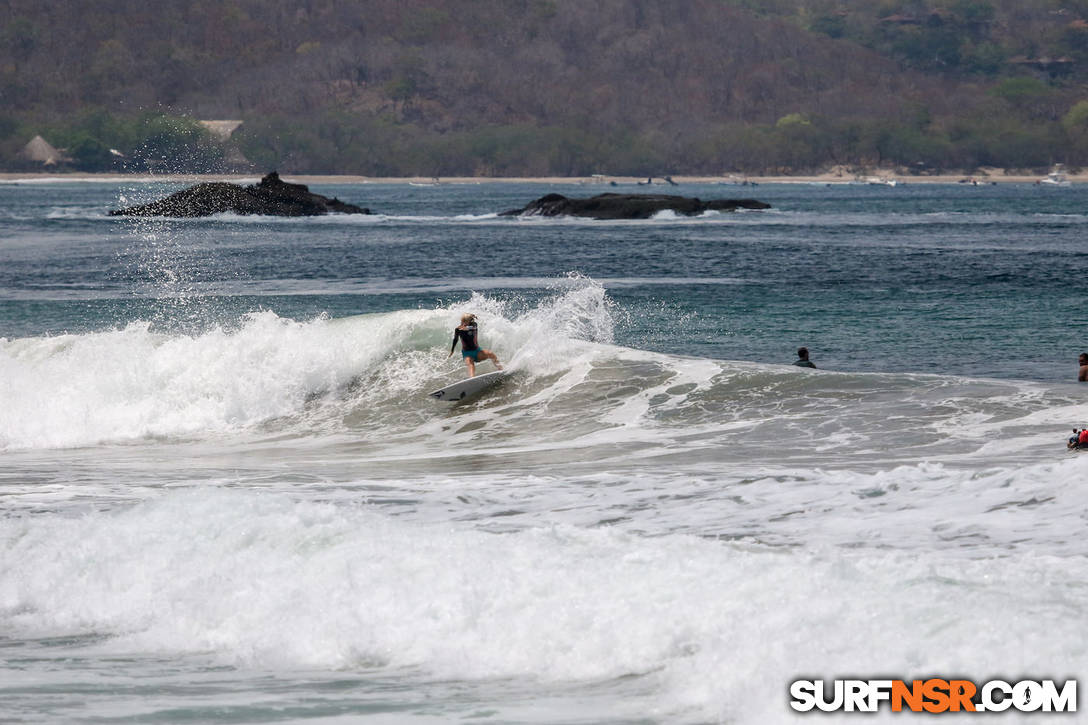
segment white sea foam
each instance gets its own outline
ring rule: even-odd
[[[640,684],[630,706],[664,720],[784,721],[790,719],[785,696],[790,679],[868,674],[967,674],[973,677],[1072,675],[1088,666],[1088,656],[1077,637],[1057,636],[1088,615],[1081,581],[1088,573],[1084,561],[1026,554],[971,560],[930,551],[887,553],[822,549],[775,551],[682,535],[644,537],[613,530],[550,526],[494,535],[457,526],[414,524],[355,507],[300,502],[283,495],[197,490],[165,495],[135,507],[74,518],[45,515],[0,519],[0,627],[20,637],[109,636],[97,649],[104,653],[208,654],[220,662],[258,669],[418,668],[433,678],[479,681],[507,678],[544,683],[590,683],[635,676]],[[994,663],[1015,663],[1016,671],[993,672]]]
[[[205,313],[143,323],[85,334],[0,340],[0,679],[5,717],[30,722],[316,719],[379,722],[725,722],[856,721],[789,713],[787,684],[796,677],[965,676],[975,680],[1078,676],[1088,657],[1078,628],[1087,607],[1084,536],[1088,455],[1064,450],[1071,426],[1088,424],[1088,401],[1065,370],[1024,374],[1066,334],[1055,328],[1010,351],[1009,367],[940,355],[920,364],[918,337],[891,361],[886,341],[912,338],[872,327],[880,300],[918,292],[921,330],[994,338],[994,320],[974,313],[944,329],[941,305],[955,303],[963,285],[926,282],[924,254],[890,276],[875,272],[843,287],[840,274],[778,275],[773,250],[794,258],[795,245],[842,254],[846,269],[874,248],[968,250],[971,271],[986,270],[977,253],[1006,249],[1027,257],[1072,249],[1078,240],[1030,212],[1070,211],[986,202],[1001,212],[949,213],[950,188],[910,194],[909,209],[872,190],[811,195],[776,186],[777,210],[640,221],[493,218],[481,212],[516,206],[522,191],[409,199],[377,186],[363,203],[404,216],[182,220],[113,219],[103,210],[163,195],[163,183],[99,191],[5,187],[15,197],[8,300],[43,299],[46,305],[7,305],[16,330],[131,318],[128,300],[143,294]],[[790,317],[802,331],[832,320],[841,328],[813,336],[828,367],[900,370],[862,374],[683,356],[685,352],[740,348],[702,343],[766,323],[781,333],[781,298],[755,310],[745,305],[777,285],[842,293],[829,306]],[[268,313],[237,319],[210,296],[436,292],[436,308],[293,322]],[[480,315],[482,344],[495,350],[514,374],[476,401],[450,406],[425,394],[466,374],[459,355],[447,360],[452,327],[466,310]],[[466,252],[474,278],[406,279],[399,264],[376,270],[348,232],[370,226],[383,250],[399,240]],[[550,252],[513,270],[477,251],[497,244]],[[612,279],[548,279],[560,255]],[[979,289],[1003,296],[1014,275],[999,264]],[[1003,379],[905,374],[905,369],[986,371]],[[1069,304],[1070,279],[1047,274],[1048,299]],[[268,226],[291,238],[288,258],[272,254]],[[626,285],[635,303],[626,310],[612,303],[605,290]],[[348,247],[360,268],[326,273]],[[219,312],[223,328],[190,326]],[[88,304],[53,305],[72,291]],[[1012,321],[1026,331],[1039,308]],[[271,300],[278,311],[310,306]]]
[[[803,467],[823,466],[836,456],[874,465],[922,460],[963,461],[970,458],[1030,462],[1045,448],[1060,448],[1067,425],[1088,418],[1088,406],[1059,386],[917,375],[803,373],[792,367],[689,359],[616,347],[612,339],[625,314],[611,303],[602,285],[576,276],[557,281],[552,295],[531,305],[478,293],[449,307],[296,322],[266,312],[248,316],[237,326],[190,335],[156,332],[145,322],[106,332],[0,341],[0,448],[45,449],[147,439],[210,438],[229,432],[251,431],[271,421],[293,421],[299,436],[339,431],[380,445],[386,458],[439,449],[466,436],[441,430],[424,394],[464,373],[458,359],[446,360],[452,328],[462,311],[475,311],[483,325],[483,345],[495,350],[515,376],[509,387],[491,397],[486,407],[457,414],[476,444],[500,444],[503,451],[564,447],[583,450],[585,456],[633,455],[695,462],[728,453],[736,460],[779,460]]]
[[[389,352],[369,344],[372,335],[388,340],[391,347],[410,333],[412,318],[421,316],[411,311],[383,317],[354,330],[336,331],[327,319],[301,324],[266,313],[251,315],[237,331],[214,330],[196,336],[156,334],[147,323],[133,323],[118,331],[0,341],[0,397],[6,402],[0,415],[0,445],[13,448],[61,447],[160,436],[212,434],[297,412],[308,395],[341,385]]]
[[[268,312],[248,315],[236,329],[215,329],[195,335],[156,333],[148,323],[133,323],[121,330],[0,341],[0,448],[52,448],[160,437],[213,435],[300,413],[309,399],[341,388],[366,375],[380,374],[384,388],[395,383],[394,391],[421,390],[439,381],[444,350],[458,316],[467,309],[476,312],[485,326],[484,345],[515,352],[512,367],[546,372],[569,359],[572,344],[610,341],[613,327],[603,287],[584,280],[562,285],[554,297],[525,312],[507,312],[508,303],[479,294],[448,309],[403,311],[330,320],[292,321]]]

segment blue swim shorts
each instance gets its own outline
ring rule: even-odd
[[[471,350],[462,350],[462,358],[471,358],[478,363],[481,350],[482,349],[479,348]]]

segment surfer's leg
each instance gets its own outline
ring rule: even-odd
[[[503,367],[499,361],[498,356],[488,349],[486,349],[481,352],[485,358],[490,359],[498,370],[503,370]]]
[[[464,359],[466,363],[468,369],[469,377],[475,377],[475,363],[472,357],[466,356]]]

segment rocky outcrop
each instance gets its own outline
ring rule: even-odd
[[[731,212],[740,209],[769,209],[770,204],[751,199],[725,199],[705,201],[696,198],[668,195],[646,194],[626,194],[606,193],[588,198],[573,199],[554,193],[537,199],[523,208],[503,212],[501,216],[572,216],[606,220],[625,219],[648,219],[663,211],[669,211],[686,216],[694,216],[708,211]]]
[[[310,192],[307,186],[282,181],[276,172],[270,172],[255,185],[245,186],[223,182],[201,183],[151,203],[110,211],[110,216],[140,216],[199,217],[228,212],[244,215],[297,216],[312,216],[330,213],[369,214],[370,210]]]

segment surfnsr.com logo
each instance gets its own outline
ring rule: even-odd
[[[968,680],[931,678],[926,680],[878,679],[838,679],[829,683],[822,680],[797,680],[790,684],[790,706],[797,711],[849,712],[872,713],[887,705],[894,712],[956,713],[965,712],[1003,712],[1011,709],[1022,712],[1077,712],[1077,680],[1069,680],[1059,685],[1055,680],[1027,680],[1011,683],[1001,680],[993,680],[980,684]]]

